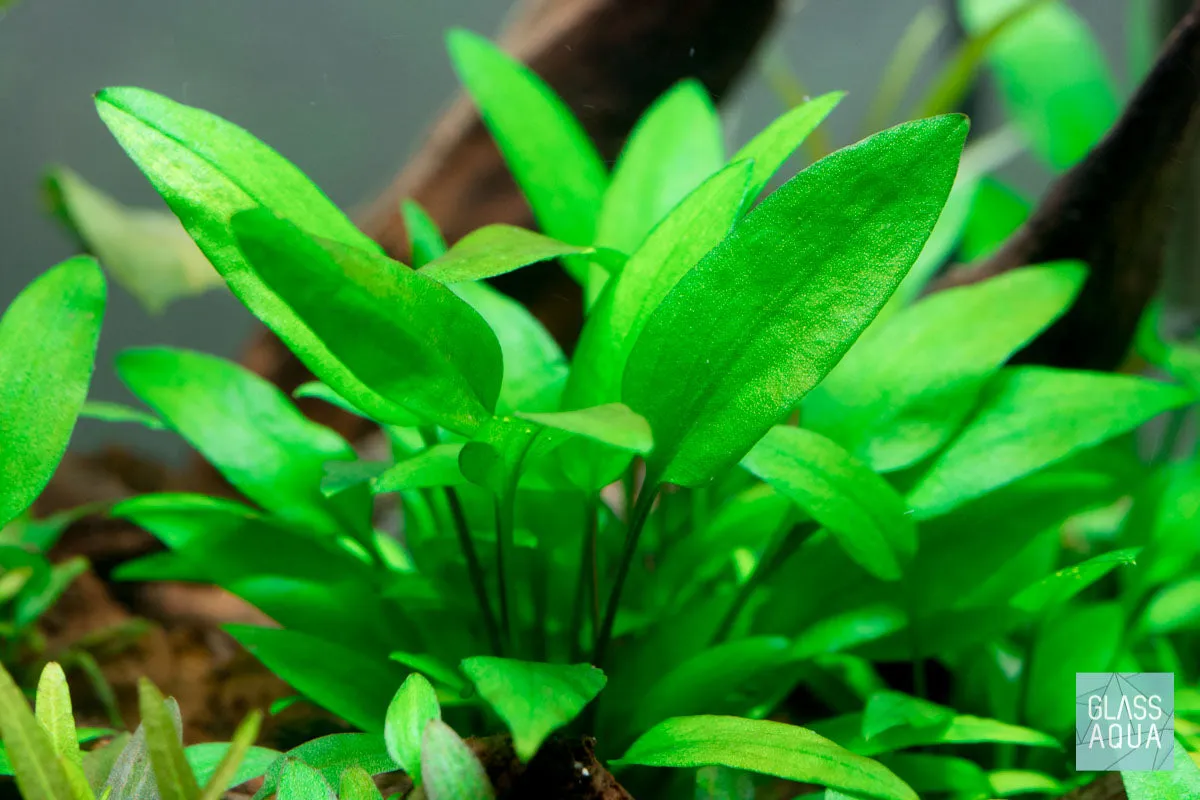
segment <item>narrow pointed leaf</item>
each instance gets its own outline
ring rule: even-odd
[[[82,767],[81,753],[76,732],[70,694],[65,675],[60,665],[51,661],[43,670],[40,677],[36,696],[35,711],[37,719],[46,731],[57,754],[76,766]]]
[[[656,439],[655,454],[646,462],[655,479],[690,486],[701,484],[736,462],[837,363],[882,307],[919,254],[950,191],[968,126],[962,117],[949,116],[900,125],[823,159],[781,187],[745,218],[724,241],[681,279],[647,322],[632,351],[624,374],[623,401],[649,421]]]
[[[1135,564],[1140,548],[1129,548],[1102,554],[1070,567],[1064,568],[1018,592],[1011,600],[1012,606],[1034,614],[1041,614],[1073,597],[1120,566]]]
[[[425,728],[431,720],[441,720],[441,709],[434,688],[424,676],[414,673],[406,678],[404,683],[393,698],[387,709],[384,734],[388,753],[395,762],[401,765],[413,780],[415,785],[421,785],[421,743]]]
[[[653,436],[646,420],[621,403],[612,403],[578,410],[533,414],[517,414],[522,418],[553,428],[582,436],[624,450],[644,455],[653,450]]]
[[[139,707],[145,729],[146,745],[159,794],[163,800],[198,800],[200,791],[183,751],[180,729],[172,717],[179,712],[174,701],[166,701],[158,690],[146,678],[139,680]],[[168,711],[168,702],[175,707]]]
[[[246,757],[258,735],[262,719],[262,713],[256,710],[249,714],[235,731],[225,755],[207,780],[200,796],[201,800],[220,800],[229,787],[245,781],[235,781]],[[189,769],[193,762],[188,758]]]
[[[228,755],[231,745],[227,743],[203,743],[185,747],[185,755],[198,781],[206,785],[206,792],[212,783],[212,777]],[[281,757],[281,752],[264,747],[250,746],[246,750],[234,772],[223,780],[226,791],[261,775]]]
[[[150,413],[117,403],[98,401],[88,401],[83,405],[79,417],[115,423],[133,423],[141,425],[152,430],[164,430],[167,426],[157,417]]]
[[[748,143],[731,159],[732,164],[744,160],[753,161],[753,169],[747,194],[747,203],[753,201],[776,173],[801,145],[804,141],[826,118],[845,96],[845,92],[833,92],[812,99],[793,108],[777,119]]]
[[[504,274],[535,263],[565,256],[592,252],[592,248],[571,245],[516,226],[498,224],[484,227],[469,234],[459,241],[444,254],[430,262],[418,271],[425,276],[446,284],[482,280]]]
[[[0,492],[0,529],[32,504],[50,479],[64,453],[78,415],[86,399],[106,297],[105,281],[94,259],[79,257],[64,261],[28,285],[0,317],[0,474],[5,476],[4,492]]]
[[[410,243],[412,257],[411,264],[414,269],[418,269],[446,253],[447,247],[444,237],[435,222],[421,206],[412,200],[406,199],[401,204],[401,213]]]
[[[422,741],[421,754],[421,766],[426,797],[430,800],[494,800],[496,794],[482,765],[465,742],[447,725],[440,720],[433,720],[426,726]]]
[[[21,796],[30,800],[64,800],[73,796],[70,782],[65,767],[58,759],[55,747],[6,669],[0,666],[0,738],[3,742]]]

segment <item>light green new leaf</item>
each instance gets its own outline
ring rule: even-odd
[[[504,274],[532,264],[565,256],[594,252],[591,248],[571,245],[516,226],[497,224],[484,227],[472,232],[456,243],[444,254],[431,261],[419,270],[421,274],[445,284],[482,280]]]
[[[77,738],[70,694],[65,675],[60,664],[51,661],[43,670],[40,676],[36,695],[35,710],[36,717],[48,734],[57,754],[75,766],[82,768],[81,752]]]
[[[495,800],[495,792],[482,765],[465,742],[447,725],[440,720],[433,720],[426,726],[421,745],[421,771],[425,781],[425,793],[428,800]]]
[[[204,784],[207,791],[213,784],[213,777],[224,762],[230,751],[230,743],[203,743],[185,747],[185,755],[198,781]],[[270,766],[276,762],[282,754],[278,751],[263,747],[251,746],[246,749],[233,773],[225,777],[223,787],[227,790],[264,774]]]
[[[1100,46],[1082,18],[1065,1],[1042,4],[1008,27],[992,44],[988,61],[1010,115],[1027,136],[1034,152],[1056,170],[1064,170],[1080,160],[1105,133],[1116,118],[1120,106],[1113,79]],[[959,0],[960,16],[968,33],[979,34],[1026,0]]]
[[[470,433],[493,411],[502,375],[502,356],[497,338],[480,315],[442,284],[374,252],[310,238],[297,227],[265,211],[239,213],[233,224],[242,252],[267,286],[288,304],[323,341],[332,360],[309,364],[317,376],[344,398],[371,413],[355,383],[342,380],[343,370],[391,404],[412,410],[425,419],[454,430]]]
[[[400,765],[395,763],[388,754],[383,736],[378,734],[347,733],[327,735],[307,742],[289,751],[274,762],[266,772],[263,784],[254,796],[254,800],[261,800],[274,792],[285,765],[290,760],[298,761],[318,770],[329,785],[337,783],[341,774],[349,767],[357,765],[374,775],[400,770]]]
[[[987,775],[993,796],[1003,798],[1033,794],[1047,795],[1053,797],[1059,797],[1069,792],[1069,787],[1045,773],[1026,770],[994,770]]]
[[[74,797],[66,763],[60,762],[53,742],[28,705],[23,695],[6,669],[0,664],[0,739],[4,744],[20,796],[29,800],[66,800]]]
[[[779,117],[749,142],[731,159],[731,163],[747,160],[754,163],[746,198],[747,203],[753,202],[771,179],[811,133],[820,125],[845,96],[845,92],[831,92],[800,104]]]
[[[382,732],[387,708],[396,687],[407,674],[399,665],[299,631],[263,628],[245,625],[228,625],[223,628],[273,672],[304,696],[368,732]],[[322,658],[314,661],[312,653],[322,653]]]
[[[139,679],[139,707],[145,731],[145,741],[159,794],[162,800],[197,800],[200,795],[200,790],[183,751],[181,732],[175,721],[178,709],[173,700],[167,701],[148,679]]]
[[[254,709],[236,729],[225,754],[205,783],[200,800],[220,800],[229,787],[245,781],[237,780],[242,764],[258,735],[262,719],[262,713]],[[193,760],[189,758],[188,763],[194,774]]]
[[[725,159],[720,119],[705,87],[698,81],[690,79],[678,83],[655,101],[634,127],[613,171],[611,183],[604,197],[597,225],[596,244],[632,254],[656,224],[689,193],[724,165]]]
[[[1121,778],[1128,796],[1128,800],[1170,800],[1200,796],[1200,769],[1193,757],[1184,747],[1180,739],[1176,737],[1173,759],[1173,768],[1169,771],[1130,771],[1121,773]]]
[[[868,740],[897,727],[918,727],[938,725],[949,722],[955,715],[953,710],[926,700],[891,690],[875,693],[869,698],[863,711],[861,733],[863,739]]]
[[[351,765],[340,775],[338,800],[383,800],[382,796],[371,775],[359,765]]]
[[[207,112],[180,104],[158,94],[137,88],[109,88],[96,94],[98,113],[124,149],[145,174],[233,292],[254,315],[267,324],[310,369],[321,364],[338,377],[328,382],[376,419],[397,424],[395,405],[373,393],[331,356],[325,344],[287,304],[270,290],[243,258],[231,228],[233,215],[248,209],[267,208],[312,235],[376,253],[380,249],[331,203],[295,166],[240,127]]]
[[[646,464],[653,480],[696,486],[735,463],[832,368],[882,307],[919,254],[950,191],[968,126],[961,116],[947,116],[898,126],[821,160],[777,190],[739,223],[731,234],[677,283],[647,322],[631,352],[625,372],[622,400],[649,421],[656,439],[656,451]]]
[[[417,786],[421,785],[421,743],[425,728],[431,720],[441,720],[441,710],[435,690],[426,678],[417,672],[407,677],[387,708],[384,735],[388,753],[394,761],[402,766]]]
[[[959,505],[1059,461],[1076,452],[1130,431],[1160,413],[1191,402],[1191,394],[1177,387],[1136,377],[1031,367],[1002,370],[985,389],[980,408],[963,431],[940,454],[907,497],[909,505],[921,519],[944,513]]]
[[[94,260],[78,256],[59,264],[32,282],[18,296],[0,318],[0,473],[5,477],[0,496],[0,529],[32,504],[51,477],[63,455],[80,410],[86,399],[106,297],[104,278]]]
[[[1141,548],[1130,548],[1105,553],[1056,572],[1018,592],[1011,600],[1012,606],[1033,614],[1044,614],[1050,609],[1067,601],[1120,566],[1134,564]]]
[[[890,771],[877,762],[854,754],[807,729],[777,722],[720,716],[694,716],[669,719],[643,734],[616,764],[692,768],[715,765],[750,771],[800,782],[817,784],[861,796],[883,800],[918,800],[915,792]]]
[[[149,313],[158,315],[175,300],[201,294],[224,284],[221,276],[212,266],[174,215],[164,210],[129,208],[95,188],[71,170],[59,167],[49,174],[46,181],[56,211],[71,227],[85,246],[112,275],[116,282],[132,294]]]
[[[414,269],[419,269],[446,252],[447,246],[444,238],[438,226],[423,208],[413,200],[405,199],[401,204],[401,214],[410,243],[411,253],[411,264]]]
[[[448,45],[457,73],[478,108],[518,184],[530,204],[541,228],[550,236],[574,245],[590,246],[593,242],[597,218],[608,180],[605,164],[583,129],[560,98],[531,71],[484,38],[463,30],[455,30],[448,35]]]
[[[464,485],[467,481],[458,466],[463,444],[449,444],[438,444],[399,462],[371,480],[371,489],[375,494],[402,491],[409,489]]]
[[[649,423],[620,402],[578,410],[543,413],[525,413],[516,416],[548,427],[578,435],[623,450],[644,455],[649,454],[653,448],[653,439]]]
[[[522,761],[529,761],[549,734],[574,720],[604,687],[606,680],[604,673],[589,664],[562,665],[481,656],[465,659],[460,667],[483,698],[496,712],[512,732],[515,751]]]
[[[158,348],[125,351],[117,357],[116,371],[124,383],[212,464],[239,492],[282,519],[329,531],[354,531],[369,528],[369,505],[364,495],[329,501],[319,491],[326,461],[351,461],[355,452],[339,434],[306,418],[285,394],[268,381],[236,363],[196,352]]]
[[[1085,278],[1084,268],[1074,262],[1017,269],[981,283],[940,292],[898,313],[884,324],[872,327],[822,382],[803,401],[803,425],[833,439],[879,472],[907,467],[936,450],[956,432],[972,410],[987,380],[1006,360],[1064,312],[1076,296]],[[983,328],[979,320],[990,320]]]
[[[276,800],[336,800],[335,795],[329,783],[321,772],[309,765],[295,759],[286,759],[279,778]]]
[[[829,531],[852,559],[873,575],[884,580],[897,580],[917,549],[916,530],[903,500],[887,482],[832,441],[814,432],[795,427],[777,426],[770,430],[741,462],[748,470],[799,505],[814,520]]]
[[[84,403],[79,414],[80,418],[86,418],[115,423],[132,423],[139,424],[152,430],[165,430],[167,426],[158,418],[150,413],[121,404],[102,401],[89,401]]]

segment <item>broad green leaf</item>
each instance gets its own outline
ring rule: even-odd
[[[425,781],[424,787],[427,800],[494,800],[496,794],[482,765],[465,742],[447,725],[440,720],[433,720],[426,727],[422,738],[421,755],[421,771]]]
[[[25,287],[0,318],[0,473],[6,477],[0,496],[0,529],[29,507],[49,481],[63,455],[80,410],[86,400],[106,298],[104,279],[94,259],[78,256],[59,264]]]
[[[607,682],[604,673],[589,664],[559,665],[483,656],[464,659],[460,667],[482,697],[496,712],[512,732],[515,751],[522,761],[530,761],[551,732],[571,723],[598,694]]]
[[[959,257],[963,262],[970,262],[987,257],[1000,247],[1027,219],[1032,208],[1030,201],[1013,188],[996,178],[989,176],[980,181],[973,198],[960,246]]]
[[[286,759],[279,780],[276,796],[277,800],[335,800],[335,795],[330,785],[321,772],[305,763],[292,759]]]
[[[516,226],[498,224],[484,227],[472,232],[456,243],[444,254],[431,261],[419,270],[421,274],[445,284],[482,280],[501,275],[532,264],[565,256],[592,252],[592,249],[568,244]]]
[[[442,284],[374,252],[310,238],[297,227],[265,211],[239,213],[233,224],[241,250],[265,284],[289,305],[322,340],[332,356],[318,363],[308,363],[317,376],[344,398],[370,412],[354,382],[341,379],[346,371],[380,397],[442,426],[470,433],[494,410],[502,374],[502,356],[496,337],[477,313]],[[393,419],[372,414],[386,423]]]
[[[371,481],[372,490],[375,494],[418,488],[450,486],[458,486],[467,482],[459,467],[459,459],[464,445],[457,444],[437,444],[418,454],[400,461],[382,473]]]
[[[1120,566],[1135,564],[1140,548],[1129,548],[1102,554],[1070,567],[1062,569],[1022,590],[1011,599],[1012,606],[1034,614],[1044,614],[1053,607],[1064,603]]]
[[[777,722],[718,716],[696,716],[668,719],[643,734],[616,764],[687,768],[717,765],[770,775],[794,781],[817,784],[861,796],[883,800],[918,800],[914,791],[881,764],[852,753],[807,729]]]
[[[1002,743],[1044,748],[1062,748],[1057,739],[1039,731],[995,720],[960,714],[938,724],[905,725],[894,727],[867,740],[862,735],[862,714],[848,714],[828,720],[813,723],[809,726],[819,734],[829,738],[856,753],[868,757],[913,747],[982,743]]]
[[[1080,160],[1107,131],[1120,109],[1114,82],[1100,46],[1082,18],[1065,2],[1050,2],[1036,8],[1011,25],[991,45],[988,62],[1009,113],[1028,138],[1034,152],[1056,170],[1064,170]],[[960,16],[968,33],[980,33],[1025,0],[959,0]]]
[[[394,687],[402,682],[406,672],[396,664],[298,631],[270,629],[243,625],[227,625],[224,629],[273,672],[307,698],[368,732],[383,732],[386,709],[394,693]],[[322,653],[322,659],[314,660],[313,653]]]
[[[596,221],[608,180],[605,165],[583,129],[560,98],[531,71],[482,37],[460,29],[448,35],[448,45],[454,66],[529,203],[541,228],[550,236],[574,245],[587,246],[593,243]]]
[[[679,204],[649,235],[645,242],[638,248],[589,314],[574,354],[565,396],[566,406],[577,408],[617,401],[621,394],[621,378],[628,355],[647,320],[680,279],[706,254],[726,237],[746,201],[753,164],[739,160],[707,180]]]
[[[852,559],[873,575],[884,580],[897,580],[917,549],[916,531],[903,500],[887,482],[832,441],[814,432],[794,427],[776,426],[767,433],[742,461],[743,465],[751,472],[797,503],[811,518],[829,531]]]
[[[869,740],[881,734],[898,727],[909,727],[914,728],[939,725],[947,722],[955,716],[954,711],[926,700],[899,692],[889,690],[873,694],[868,700],[862,715],[862,724],[861,733],[864,740]]]
[[[20,796],[29,800],[66,800],[73,797],[70,779],[66,772],[67,766],[58,760],[57,753],[49,735],[39,722],[7,670],[0,664],[0,739],[4,744]]]
[[[174,708],[169,710],[168,703],[148,679],[142,677],[139,681],[139,707],[145,731],[145,740],[159,795],[164,800],[196,800],[200,795],[200,790],[184,754],[180,730],[172,716],[178,712],[174,701],[169,701]]]
[[[411,264],[414,269],[419,269],[446,252],[447,246],[444,238],[436,223],[418,203],[410,199],[405,199],[401,204],[401,214],[410,243],[411,255]]]
[[[185,755],[199,783],[205,784],[207,791],[219,766],[225,761],[231,747],[230,743],[203,743],[185,747]],[[235,771],[224,780],[225,789],[230,789],[264,774],[270,766],[276,762],[282,754],[269,748],[250,746],[245,751]]]
[[[1200,791],[1200,769],[1193,757],[1184,747],[1181,741],[1176,737],[1173,759],[1173,768],[1169,771],[1129,771],[1120,773],[1129,800],[1172,800],[1197,796]]]
[[[342,772],[340,779],[338,796],[339,800],[383,800],[382,796],[371,775],[359,765],[352,765]]]
[[[509,414],[519,411],[539,412],[556,410],[568,372],[566,358],[558,344],[542,324],[520,303],[483,283],[460,283],[449,288],[475,309],[495,332],[503,355],[504,372],[496,408],[497,414]]]
[[[421,745],[424,729],[431,720],[441,720],[441,709],[434,688],[424,676],[415,673],[408,676],[393,698],[387,709],[384,734],[388,753],[393,760],[404,768],[417,786],[421,785]]]
[[[117,358],[117,373],[127,386],[222,473],[231,484],[249,498],[282,519],[328,531],[358,532],[368,525],[365,494],[330,502],[319,491],[325,462],[353,460],[355,451],[336,433],[307,419],[279,389],[263,378],[232,362],[196,352],[164,349],[127,350]]]
[[[320,364],[337,379],[326,381],[378,420],[400,424],[396,406],[370,391],[330,355],[325,344],[284,301],[273,293],[243,258],[231,228],[233,215],[248,209],[267,208],[312,235],[378,253],[380,249],[347,218],[295,166],[240,127],[207,112],[180,104],[160,95],[137,88],[109,88],[95,95],[98,112],[115,137],[166,201],[198,246],[237,296],[255,316],[267,323],[310,369]]]
[[[1069,604],[1048,618],[1039,626],[1028,663],[1027,688],[1023,717],[1032,725],[1040,729],[1061,733],[1072,729],[1076,716],[1075,683],[1077,673],[1110,671],[1119,667],[1115,660],[1120,655],[1125,618],[1121,607],[1116,602],[1097,604]]]
[[[164,430],[167,426],[158,418],[150,413],[117,403],[98,401],[89,401],[84,403],[79,414],[80,418],[87,418],[116,423],[136,423],[152,430]]]
[[[207,777],[199,800],[220,800],[228,788],[246,781],[239,774],[244,761],[258,735],[262,719],[261,711],[256,710],[251,712],[235,731],[227,750],[211,775]],[[195,770],[192,759],[188,759],[189,769]],[[197,783],[201,780],[197,775]]]
[[[845,92],[831,92],[795,106],[769,125],[749,142],[731,159],[731,163],[742,161],[751,161],[753,165],[749,189],[746,194],[746,203],[753,202],[770,180],[808,137],[825,119],[845,96]]]
[[[275,792],[283,768],[289,759],[306,764],[318,770],[330,785],[337,783],[344,770],[356,764],[372,775],[398,771],[401,767],[390,758],[382,735],[361,733],[330,734],[314,739],[291,750],[277,759],[266,772],[263,784],[254,796],[254,800],[261,800]]]
[[[1187,630],[1194,630],[1200,627],[1200,576],[1193,576],[1165,586],[1151,597],[1147,603],[1139,626],[1141,630],[1151,634],[1166,634]]]
[[[965,758],[939,755],[914,753],[893,755],[884,758],[880,761],[914,789],[922,793],[953,792],[955,797],[984,799],[991,796],[991,788],[987,775],[981,767],[973,761]]]
[[[735,463],[833,367],[884,304],[921,251],[951,187],[968,126],[961,116],[948,116],[901,125],[831,155],[799,174],[761,203],[722,242],[683,277],[649,319],[630,354],[621,399],[650,422],[657,448],[646,464],[653,480],[696,486]]]
[[[584,409],[546,413],[524,413],[516,416],[548,427],[578,435],[620,449],[643,455],[650,453],[654,447],[652,433],[646,420],[630,410],[627,406],[618,402]]]
[[[57,754],[76,766],[82,768],[81,752],[77,738],[70,694],[65,675],[60,664],[51,661],[42,671],[38,685],[35,706],[35,713],[38,721],[46,731]]]
[[[1017,269],[983,282],[938,293],[900,312],[880,326],[873,326],[804,400],[802,414],[804,425],[834,440],[881,473],[906,467],[929,455],[955,434],[974,407],[985,384],[1010,356],[1066,311],[1086,278],[1083,267],[1073,262]],[[979,319],[989,319],[986,329],[980,330]]]
[[[1043,773],[1025,770],[997,770],[987,774],[993,795],[1003,798],[1028,794],[1039,794],[1058,797],[1068,792],[1068,787],[1052,777]]]
[[[979,410],[961,433],[938,456],[907,497],[918,518],[929,518],[1059,461],[1083,449],[1128,432],[1157,415],[1192,401],[1188,392],[1173,386],[1136,377],[1030,367],[1002,370],[985,389]]]
[[[47,176],[46,183],[57,213],[73,230],[84,245],[112,275],[115,281],[132,294],[150,314],[160,314],[174,301],[204,293],[223,284],[222,278],[181,225],[176,217],[167,211],[126,207],[89,184],[79,175],[66,168],[57,168]]]
[[[720,119],[705,87],[698,80],[690,79],[676,84],[653,103],[633,128],[613,170],[612,179],[604,198],[597,224],[596,243],[625,253],[633,253],[656,224],[684,198],[726,163]],[[595,288],[589,283],[589,292]]]

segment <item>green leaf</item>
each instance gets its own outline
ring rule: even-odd
[[[318,770],[330,785],[336,783],[344,770],[357,764],[373,776],[402,768],[390,758],[382,735],[358,733],[334,734],[314,739],[291,750],[276,760],[266,772],[263,784],[254,796],[254,800],[261,800],[274,792],[285,765],[289,760],[299,761]]]
[[[237,246],[231,226],[234,215],[248,209],[267,208],[313,235],[377,253],[379,249],[294,166],[243,129],[216,116],[144,90],[132,88],[113,88],[100,91],[96,97],[98,112],[117,140],[148,178],[237,297],[257,317],[266,322],[307,366],[322,365],[338,379],[325,381],[377,419],[400,424],[395,405],[374,394],[331,357],[326,346],[281,298],[277,297],[248,265]]]
[[[1029,673],[1024,677],[1027,687],[1023,717],[1030,725],[1049,731],[1063,733],[1073,729],[1077,707],[1075,699],[1075,674],[1082,672],[1102,672],[1118,668],[1116,660],[1121,654],[1125,616],[1121,606],[1113,602],[1098,604],[1068,604],[1045,620],[1038,628],[1027,667]]]
[[[954,792],[956,797],[986,798],[991,796],[991,788],[987,775],[978,764],[965,758],[926,754],[899,754],[882,759],[883,763],[915,790],[923,793]]]
[[[948,116],[898,126],[830,156],[807,169],[767,198],[719,245],[684,276],[648,320],[631,353],[625,373],[622,400],[648,420],[655,434],[656,450],[646,464],[654,480],[697,486],[736,462],[833,367],[877,313],[919,254],[950,191],[968,125],[962,117]]]
[[[656,224],[685,197],[711,175],[721,169],[725,161],[720,119],[705,87],[698,81],[690,79],[676,84],[653,103],[633,128],[613,171],[611,183],[604,197],[597,225],[596,243],[625,253],[633,253]]]
[[[613,403],[579,410],[544,413],[523,413],[516,416],[558,430],[575,434],[623,450],[644,455],[649,454],[653,449],[653,439],[649,424],[641,417],[622,404]]]
[[[258,735],[262,719],[261,711],[255,710],[248,715],[235,731],[226,753],[207,780],[199,800],[220,800],[228,788],[245,782],[246,778],[240,778],[240,770],[245,759]],[[189,769],[194,769],[192,760],[188,759]]]
[[[852,559],[873,575],[884,580],[897,580],[917,550],[916,530],[903,500],[887,482],[832,441],[816,433],[799,428],[776,426],[769,431],[742,461],[743,465],[751,472],[797,503],[814,520],[829,531]]]
[[[446,39],[456,71],[481,114],[540,225],[548,235],[571,244],[585,246],[593,244],[596,221],[608,180],[604,163],[581,126],[560,98],[528,68],[513,59],[487,40],[465,30],[453,30]]]
[[[276,800],[336,800],[333,790],[321,772],[302,762],[292,759],[286,759],[279,780]]]
[[[198,295],[223,285],[222,278],[174,216],[167,211],[126,207],[89,184],[77,174],[67,168],[57,168],[48,173],[46,184],[57,215],[63,219],[86,247],[122,287],[131,293],[150,314],[161,314],[173,301]]]
[[[1176,737],[1173,759],[1173,770],[1167,771],[1121,772],[1121,778],[1128,796],[1128,800],[1169,800],[1196,796],[1200,789],[1200,769],[1191,754],[1184,747],[1181,741]]]
[[[382,796],[371,775],[359,765],[352,765],[342,772],[340,779],[338,796],[339,800],[383,800]]]
[[[421,745],[421,772],[425,779],[424,789],[428,800],[495,800],[495,792],[482,765],[465,742],[448,726],[440,720],[433,720],[426,726]]]
[[[307,419],[285,395],[267,380],[232,362],[195,352],[162,348],[124,351],[117,359],[117,373],[126,385],[222,473],[225,478],[245,496],[282,519],[328,531],[358,532],[368,526],[369,505],[363,496],[331,502],[322,495],[320,487],[325,462],[353,460],[354,451],[339,434]]]
[[[206,789],[211,786],[214,775],[227,756],[232,746],[228,743],[203,743],[185,747],[185,756],[198,782],[206,784]],[[278,751],[263,747],[251,746],[246,748],[234,773],[224,779],[224,788],[229,789],[263,775],[282,755]]]
[[[1045,748],[1062,748],[1058,740],[1039,731],[994,720],[966,715],[959,715],[939,724],[901,725],[877,734],[867,741],[862,735],[863,721],[861,714],[848,714],[828,720],[813,723],[809,726],[816,732],[863,756],[873,756],[894,751],[923,746],[982,743],[1003,743]]]
[[[1120,106],[1113,80],[1102,51],[1083,19],[1064,2],[1050,2],[1038,7],[1007,28],[992,44],[988,61],[1008,112],[1029,140],[1034,152],[1056,170],[1064,170],[1080,160],[1108,129],[1116,117]],[[959,0],[960,16],[968,33],[979,34],[1025,0]]]
[[[897,313],[883,324],[871,328],[802,404],[804,425],[836,441],[879,472],[905,468],[930,454],[952,437],[972,411],[987,380],[1018,350],[1067,310],[1087,276],[1083,267],[1072,262],[1014,270],[981,283],[941,292]],[[979,330],[979,319],[990,319],[985,330]]]
[[[458,466],[463,444],[436,444],[414,456],[402,460],[382,473],[371,481],[372,490],[375,494],[418,488],[464,485],[467,481]]]
[[[933,703],[926,700],[895,691],[882,691],[874,694],[869,698],[863,711],[861,733],[864,740],[869,740],[887,731],[900,727],[908,727],[915,728],[940,725],[947,722],[955,716],[953,710]]]
[[[693,716],[666,720],[641,736],[616,764],[687,768],[717,765],[775,776],[789,780],[820,785],[879,800],[917,800],[917,795],[901,780],[877,762],[854,754],[807,729],[776,722],[719,716]]]
[[[1070,567],[1062,569],[1028,586],[1012,597],[1011,604],[1015,607],[1033,614],[1044,614],[1053,607],[1064,603],[1120,566],[1135,564],[1140,548],[1129,548],[1102,554]]]
[[[18,296],[0,318],[0,473],[5,476],[4,490],[0,494],[0,529],[31,505],[48,482],[63,455],[80,410],[86,400],[105,303],[106,291],[103,277],[94,259],[77,257],[59,264],[32,282]]]
[[[384,735],[388,753],[393,760],[402,766],[417,786],[421,785],[421,743],[425,728],[431,720],[441,720],[441,709],[434,688],[425,677],[417,672],[408,676],[393,698],[387,710]]]
[[[116,423],[136,423],[152,430],[163,430],[167,427],[160,419],[150,413],[117,403],[98,401],[89,401],[84,403],[79,414],[80,418],[87,418]]]
[[[81,752],[77,738],[70,694],[65,675],[60,665],[51,661],[43,670],[40,677],[36,694],[35,713],[38,721],[46,731],[57,754],[75,766],[82,768]]]
[[[79,575],[87,571],[90,563],[81,556],[76,556],[50,567],[47,582],[36,591],[27,591],[17,600],[13,613],[13,621],[19,630],[28,628],[53,606]]]
[[[1030,201],[1013,188],[997,179],[989,176],[980,181],[973,197],[958,256],[964,262],[975,261],[989,256],[1001,246],[1027,219],[1032,208]]]
[[[145,726],[143,722],[134,732],[117,757],[98,795],[107,792],[111,800],[145,800],[159,796],[147,746]]]
[[[316,375],[340,395],[384,422],[393,422],[394,417],[375,414],[357,385],[367,386],[375,395],[447,428],[469,433],[490,416],[501,384],[502,358],[498,341],[483,319],[444,285],[372,251],[343,246],[333,241],[312,239],[295,226],[262,210],[239,213],[233,224],[240,248],[258,275],[322,340],[331,356],[307,363]]]
[[[750,180],[750,187],[746,195],[746,203],[753,202],[770,180],[808,137],[826,118],[845,96],[845,92],[832,92],[820,96],[792,108],[773,122],[749,142],[731,159],[731,163],[747,160],[753,162],[753,169]]]
[[[1157,415],[1192,401],[1188,392],[1173,386],[1133,377],[1032,367],[1005,369],[986,388],[980,406],[973,419],[929,467],[906,499],[920,519],[946,512],[959,505],[1059,461],[1083,449],[1128,432]]]
[[[418,269],[444,254],[447,249],[446,241],[436,223],[416,201],[406,198],[401,204],[401,214],[410,243],[412,256],[411,261],[413,269]]]
[[[72,785],[66,773],[67,766],[58,759],[54,744],[29,707],[23,695],[6,669],[0,664],[0,739],[4,743],[20,796],[29,800],[66,800],[73,797]]]
[[[420,269],[420,274],[446,284],[482,280],[501,275],[532,264],[565,256],[593,252],[592,248],[571,245],[516,226],[497,224],[481,228],[467,235],[442,255],[433,260]]]
[[[131,738],[131,733],[120,733],[110,741],[88,752],[82,754],[82,766],[85,777],[95,796],[99,795],[114,767],[118,758]]]
[[[1140,630],[1150,634],[1169,634],[1179,631],[1194,630],[1200,627],[1200,576],[1194,576],[1169,584],[1154,594],[1147,603],[1139,625]]]
[[[1028,794],[1040,794],[1058,797],[1067,793],[1069,787],[1050,776],[1043,773],[1024,770],[997,770],[987,774],[993,795],[1003,798]]]
[[[139,681],[139,707],[145,731],[145,740],[159,795],[164,800],[197,800],[200,795],[200,790],[184,754],[180,730],[173,717],[177,717],[178,708],[174,701],[167,701],[148,679],[142,677]]]
[[[559,665],[482,656],[465,659],[461,668],[486,702],[495,710],[511,731],[517,756],[523,761],[530,761],[550,733],[574,720],[604,687],[606,680],[604,673],[589,664]]]
[[[223,628],[273,672],[307,698],[369,732],[383,732],[384,716],[397,684],[402,683],[405,673],[398,665],[323,639],[293,630],[281,630],[242,625],[228,625]],[[314,661],[312,653],[322,653],[322,658]]]

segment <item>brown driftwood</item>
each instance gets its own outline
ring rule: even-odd
[[[1017,360],[1060,367],[1112,369],[1124,358],[1143,310],[1159,288],[1164,248],[1173,219],[1179,184],[1200,125],[1200,3],[1196,3],[1174,30],[1152,70],[1108,135],[1078,164],[1055,183],[1026,224],[992,257],[974,268],[954,270],[933,285],[932,291],[979,281],[1023,265],[1075,258],[1088,263],[1092,271],[1074,308],[1019,356]]]
[[[1127,800],[1127,795],[1119,773],[1113,772],[1098,778],[1092,782],[1063,796],[1059,800]]]

